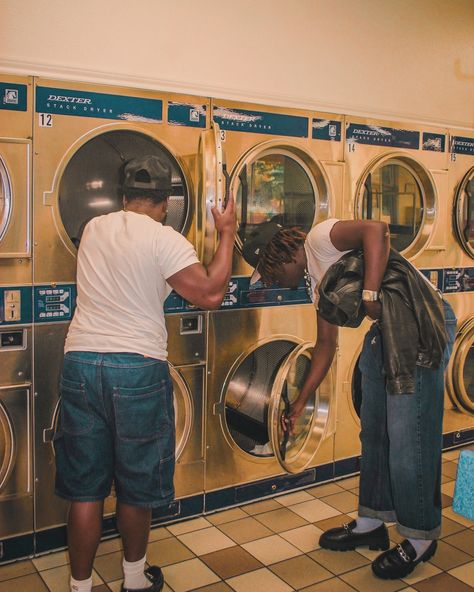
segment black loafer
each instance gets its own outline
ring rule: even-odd
[[[144,573],[147,578],[152,584],[152,586],[147,588],[134,589],[126,588],[122,585],[121,592],[160,592],[164,585],[164,579],[163,574],[160,568],[156,566],[150,566],[149,568],[145,569]]]
[[[372,562],[372,570],[377,577],[384,579],[394,579],[403,578],[410,574],[420,562],[426,562],[433,556],[437,548],[437,540],[433,541],[422,555],[417,558],[416,551],[409,541],[406,539],[395,547],[383,553]]]
[[[364,533],[357,533],[352,531],[356,526],[356,520],[353,521],[340,527],[331,529],[322,534],[319,541],[319,545],[323,548],[338,551],[354,550],[356,547],[367,546],[372,550],[385,550],[389,548],[389,538],[387,529],[384,523],[375,529]]]

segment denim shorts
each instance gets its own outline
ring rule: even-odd
[[[65,356],[60,382],[61,407],[58,425],[54,438],[56,461],[56,495],[72,501],[96,501],[104,499],[109,495],[113,481],[118,501],[132,505],[151,508],[168,505],[174,497],[173,479],[175,462],[175,428],[172,383],[167,362],[149,358],[133,353],[68,352]]]

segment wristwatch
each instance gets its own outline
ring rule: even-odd
[[[368,290],[364,289],[363,291],[362,289],[362,300],[365,302],[373,302],[379,300],[379,295],[378,291]]]

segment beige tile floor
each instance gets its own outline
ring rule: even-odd
[[[431,561],[418,567],[412,575],[402,580],[380,581],[371,574],[370,563],[377,553],[366,549],[343,553],[332,552],[319,548],[318,541],[322,531],[348,520],[356,514],[358,478],[354,477],[292,493],[206,516],[155,529],[151,533],[147,557],[150,563],[162,566],[166,582],[164,592],[187,592],[193,590],[204,592],[283,592],[295,590],[306,592],[370,592],[374,591],[463,592],[474,589],[474,523],[452,511],[451,507],[459,450],[443,454],[443,526],[438,551]],[[0,592],[68,592],[69,570],[67,552],[61,551],[29,560],[25,560],[0,567]],[[121,585],[121,547],[119,538],[101,543],[94,567],[94,592],[119,592]],[[401,538],[392,525],[389,529],[391,540],[396,544]]]

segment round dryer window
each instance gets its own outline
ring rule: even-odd
[[[190,207],[189,193],[184,173],[175,157],[161,144],[149,136],[135,131],[110,131],[95,137],[87,142],[75,153],[66,166],[59,185],[59,208],[62,221],[66,231],[74,245],[78,246],[84,228],[88,221],[94,217],[122,209],[121,172],[124,163],[133,158],[149,155],[158,156],[169,164],[172,172],[172,190],[169,200],[168,213],[165,223],[181,233],[185,231],[187,225]]]
[[[468,172],[463,179],[456,193],[454,213],[454,227],[460,243],[464,249],[470,256],[474,258],[474,166]]]
[[[450,397],[454,404],[462,411],[474,414],[474,319],[471,319],[462,325],[456,337],[447,375],[447,386]]]
[[[2,159],[0,157],[0,241],[1,241],[6,231],[10,218],[12,206],[12,193],[10,180],[7,169]]]
[[[259,224],[270,221],[276,222],[285,227],[297,227],[305,232],[309,231],[317,219],[323,219],[327,216],[328,196],[326,184],[318,167],[305,153],[299,150],[277,146],[263,151],[254,150],[245,157],[236,168],[232,185],[236,199],[236,206],[238,222],[237,246],[241,249],[248,236]]]
[[[390,228],[391,245],[400,252],[409,257],[414,255],[421,250],[428,240],[430,229],[434,222],[435,208],[435,199],[434,188],[428,174],[421,165],[411,159],[402,157],[388,159],[381,162],[367,173],[359,187],[357,205],[357,215],[358,219],[377,220],[386,222]]]

